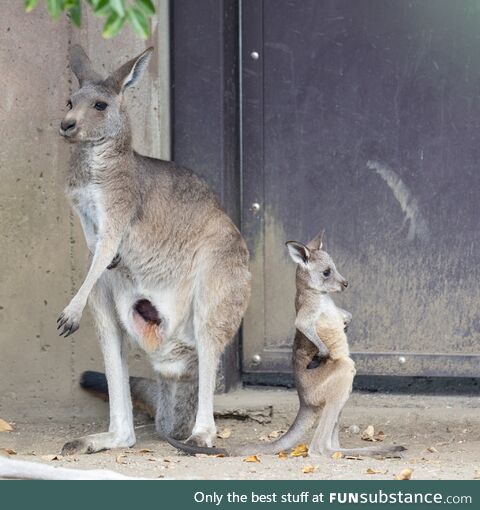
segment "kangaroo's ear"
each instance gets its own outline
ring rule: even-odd
[[[105,82],[106,85],[113,89],[114,92],[118,94],[122,93],[126,88],[136,84],[142,75],[148,64],[154,47],[150,47],[138,56],[132,59],[123,65],[110,75]]]
[[[324,238],[325,230],[323,230],[313,238],[307,245],[311,250],[321,250],[323,246],[323,242]]]
[[[89,82],[101,81],[101,76],[93,70],[90,60],[81,46],[77,45],[73,45],[70,49],[69,56],[70,65],[72,70],[79,82],[80,87],[82,87],[84,83]]]
[[[293,261],[302,266],[305,267],[307,263],[310,258],[310,251],[306,246],[299,242],[293,241],[288,241],[286,244],[290,255]]]

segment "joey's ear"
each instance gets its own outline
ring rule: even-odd
[[[310,251],[306,246],[299,242],[293,241],[288,241],[286,244],[290,255],[293,261],[302,266],[305,267],[310,257]]]
[[[84,83],[99,81],[102,79],[100,75],[93,70],[90,60],[81,46],[77,45],[73,45],[70,49],[69,56],[70,65],[72,70],[79,82],[80,87],[82,87]]]
[[[120,94],[128,87],[135,85],[142,75],[148,64],[154,47],[150,47],[138,56],[132,59],[123,65],[114,72],[105,80],[105,84],[111,88],[116,94]]]
[[[313,238],[307,245],[311,250],[321,250],[323,246],[323,242],[325,230],[323,230]]]

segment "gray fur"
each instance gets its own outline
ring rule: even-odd
[[[77,74],[81,87],[69,100],[70,109],[62,122],[60,133],[68,142],[75,143],[67,181],[67,195],[80,219],[92,257],[89,271],[80,289],[59,318],[59,332],[67,337],[78,329],[83,310],[88,299],[94,315],[104,356],[111,411],[109,432],[83,438],[65,445],[64,453],[93,452],[108,448],[132,446],[135,442],[132,419],[132,407],[125,350],[130,341],[146,350],[159,378],[156,408],[156,422],[160,433],[190,438],[195,444],[211,446],[216,433],[213,415],[213,397],[216,371],[220,355],[237,330],[247,306],[250,292],[249,254],[241,234],[219,205],[216,197],[205,182],[189,170],[173,163],[143,156],[134,151],[131,144],[131,129],[124,102],[123,90],[138,80],[146,67],[151,53],[149,49],[117,70],[105,80],[99,80],[84,53],[77,49],[72,56],[72,70]],[[147,299],[159,315],[159,323],[154,324],[135,313],[135,302]],[[106,272],[113,260],[118,265]]]

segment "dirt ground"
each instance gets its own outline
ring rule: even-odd
[[[480,398],[469,396],[414,396],[358,392],[353,394],[341,418],[341,446],[364,446],[369,443],[361,439],[362,431],[372,424],[376,434],[381,431],[385,434],[384,443],[405,445],[408,449],[403,458],[395,459],[314,459],[298,457],[259,456],[259,462],[246,462],[244,458],[189,457],[180,454],[173,448],[156,437],[153,424],[145,415],[137,415],[135,419],[137,443],[133,449],[121,449],[75,457],[55,457],[67,440],[86,434],[106,430],[107,424],[102,422],[76,423],[15,423],[13,432],[0,434],[0,451],[7,449],[16,458],[47,463],[51,465],[80,468],[108,468],[131,476],[185,479],[391,479],[405,468],[413,468],[412,479],[472,479],[480,476]],[[258,442],[273,432],[287,429],[294,419],[297,408],[297,396],[294,390],[247,389],[216,397],[217,426],[220,434],[230,437],[217,440],[217,446],[224,446]],[[230,410],[240,409],[240,417],[232,417]],[[305,467],[314,472],[303,473]]]

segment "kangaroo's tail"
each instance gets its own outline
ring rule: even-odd
[[[254,454],[275,454],[293,447],[299,443],[305,432],[313,426],[317,416],[317,412],[312,408],[301,405],[294,422],[287,432],[277,440],[270,442],[271,443],[246,445],[236,448],[227,449],[221,448],[217,448],[201,447],[181,442],[166,436],[166,440],[174,447],[190,455],[201,454],[212,455],[235,456]]]
[[[134,407],[143,411],[153,418],[155,415],[157,396],[157,385],[156,381],[147,378],[131,377],[129,380],[133,404]],[[81,375],[80,384],[81,387],[93,395],[106,401],[108,400],[108,384],[105,374],[93,371],[86,371]]]

